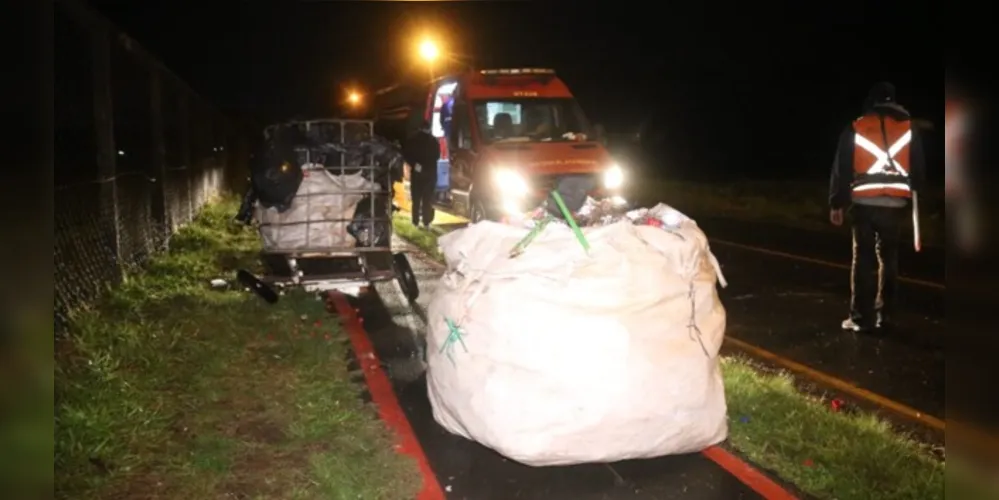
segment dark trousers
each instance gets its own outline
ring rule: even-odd
[[[412,221],[414,226],[419,226],[422,218],[422,224],[426,225],[430,225],[433,221],[435,214],[433,206],[437,181],[437,175],[428,175],[426,171],[419,174],[415,174],[411,176],[410,185]]]
[[[874,328],[879,313],[885,322],[890,321],[896,296],[898,269],[898,254],[900,242],[900,229],[907,212],[905,208],[884,207],[860,205],[854,204],[851,209],[853,240],[853,253],[851,275],[851,293],[850,314],[853,321],[863,328]]]

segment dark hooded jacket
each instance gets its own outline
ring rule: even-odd
[[[409,138],[404,146],[403,155],[407,163],[414,167],[418,162],[422,167],[421,172],[417,173],[415,168],[411,171],[411,175],[424,178],[436,178],[437,174],[437,162],[440,158],[440,146],[438,140],[431,134],[427,131],[421,129],[414,134]]]

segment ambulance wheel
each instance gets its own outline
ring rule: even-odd
[[[409,301],[415,302],[419,296],[419,291],[418,282],[410,264],[405,254],[401,253],[397,253],[393,255],[393,264],[397,280],[404,294]]]
[[[469,220],[474,224],[486,220],[495,220],[492,213],[490,213],[484,202],[478,199],[473,199],[469,212]]]

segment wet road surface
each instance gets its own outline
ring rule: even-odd
[[[426,378],[415,332],[424,329],[425,310],[442,268],[411,251],[410,259],[422,291],[415,307],[410,306],[395,283],[378,284],[375,291],[353,301],[364,320],[364,326],[391,381],[396,395],[447,498],[480,500],[499,499],[581,499],[716,499],[720,500],[753,499],[762,497],[702,454],[696,454],[612,463],[557,467],[529,467],[507,459],[485,447],[447,432],[434,421],[426,389]]]
[[[720,292],[728,314],[728,335],[850,382],[918,410],[941,418],[945,417],[944,390],[945,348],[944,289],[904,282],[899,282],[897,326],[893,332],[880,334],[858,334],[842,331],[838,325],[847,316],[849,303],[849,271],[845,269],[759,252],[722,243],[733,242],[849,265],[851,245],[848,233],[814,233],[781,227],[702,217],[696,220],[713,242],[712,250],[718,258],[730,286]],[[943,251],[931,247],[918,254],[907,247],[900,251],[900,275],[943,284]]]
[[[850,230],[846,225],[832,232],[811,231],[762,222],[749,222],[695,214],[689,214],[708,235],[720,239],[828,261],[848,266],[851,261],[852,240]],[[900,276],[941,284],[945,283],[945,250],[941,247],[924,247],[918,254],[913,250],[911,236],[903,233],[899,255]]]
[[[739,339],[849,382],[934,416],[944,417],[944,375],[943,318],[915,308],[900,308],[897,329],[889,334],[859,334],[841,331],[839,324],[848,312],[848,295],[845,271],[809,264],[789,262],[785,259],[715,245],[713,250],[730,285],[720,292],[728,314],[727,335]]]

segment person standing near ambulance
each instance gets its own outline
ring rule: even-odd
[[[850,315],[841,324],[842,330],[867,331],[890,326],[896,293],[901,226],[909,214],[914,192],[922,189],[925,177],[925,160],[922,141],[907,110],[896,102],[895,89],[891,83],[883,82],[874,86],[869,92],[862,115],[847,126],[840,137],[830,179],[830,222],[839,227],[844,223],[844,211],[848,209],[852,225],[853,251],[850,282],[851,286]]]
[[[425,229],[429,229],[435,215],[433,206],[437,180],[437,163],[440,158],[440,146],[438,140],[432,135],[429,121],[423,121],[416,133],[411,136],[404,146],[403,155],[406,162],[411,166],[410,183],[412,224],[418,228],[422,224]]]

